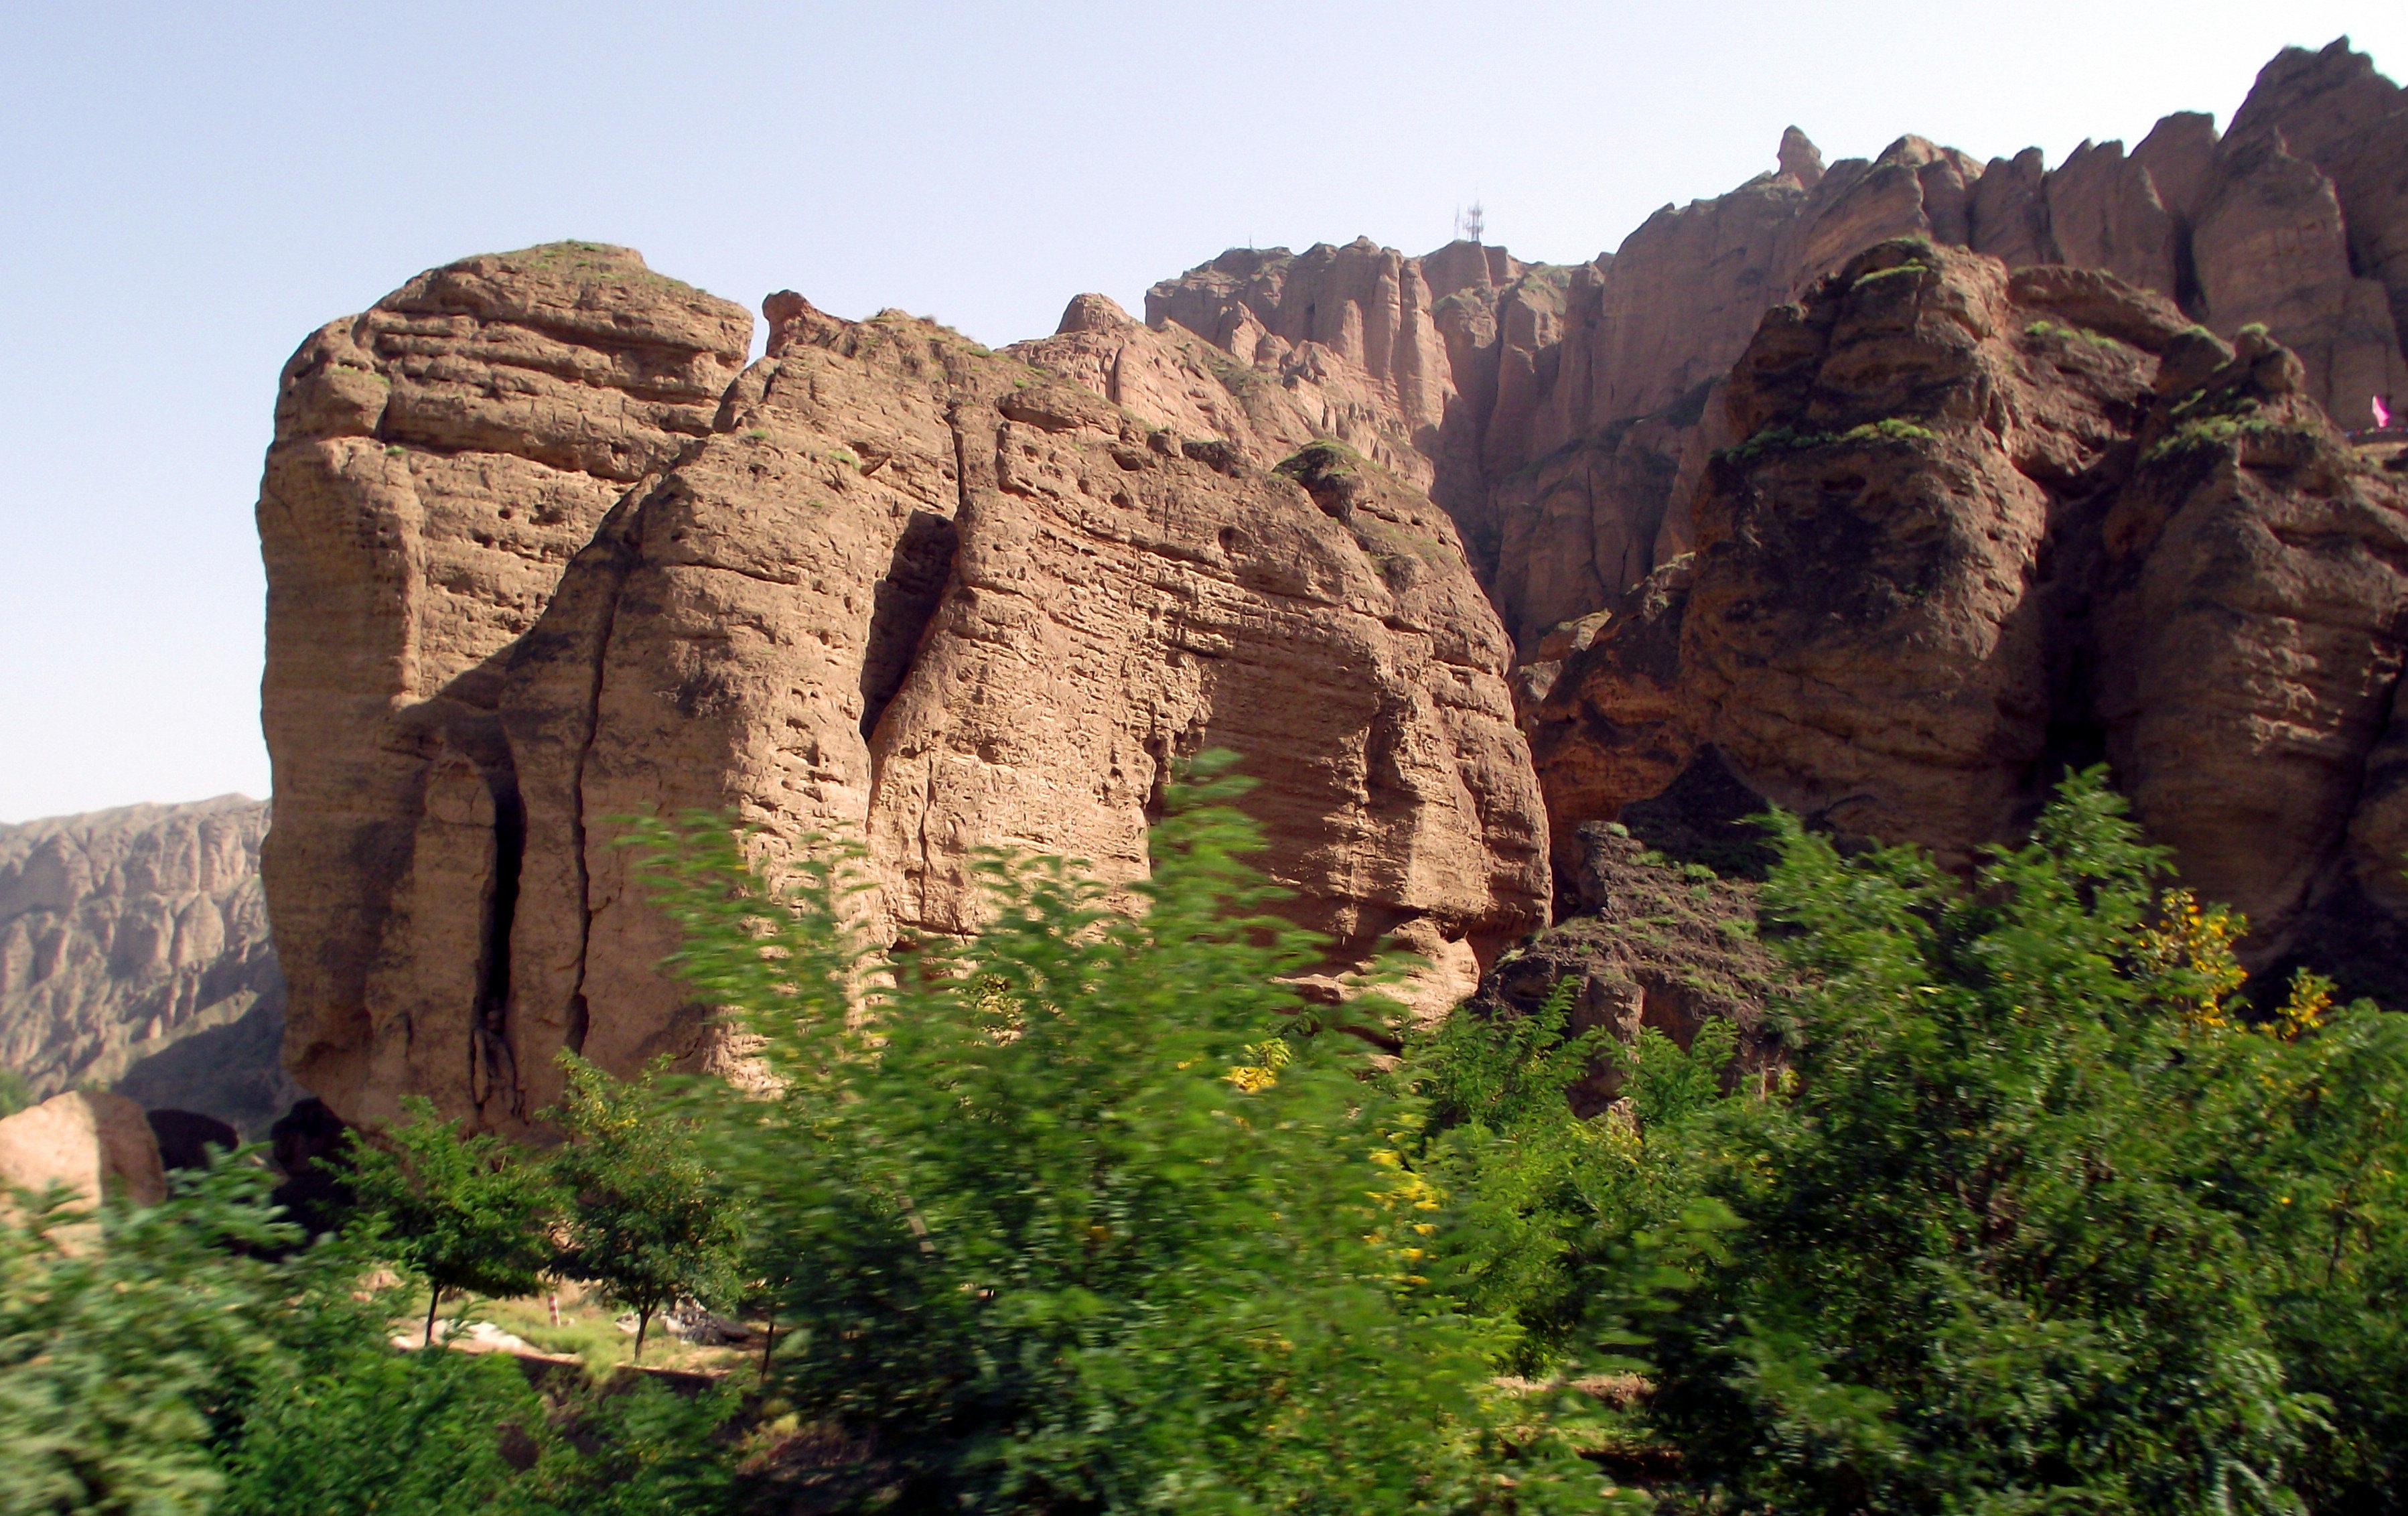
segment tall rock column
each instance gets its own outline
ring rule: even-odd
[[[275,816],[261,865],[289,987],[287,1064],[298,1080],[351,1117],[389,1117],[399,1094],[420,1090],[458,1107],[509,1076],[494,935],[514,902],[519,799],[496,714],[506,650],[537,622],[566,565],[622,493],[705,432],[751,341],[743,309],[652,273],[629,250],[572,242],[464,261],[423,274],[359,316],[327,324],[285,366],[257,513],[269,592],[262,718],[274,765]]]

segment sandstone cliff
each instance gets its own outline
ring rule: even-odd
[[[2384,742],[2408,641],[2408,488],[2348,444],[2312,398],[2303,360],[2254,328],[2228,346],[2162,297],[2102,274],[2047,265],[2024,268],[1920,240],[1877,245],[1767,317],[1727,382],[1727,426],[1742,443],[1713,456],[1696,504],[1699,548],[1636,586],[1528,712],[1538,763],[1557,830],[1559,872],[1578,867],[1559,843],[1579,818],[1610,818],[1706,765],[1848,837],[1921,842],[1956,862],[2022,825],[2067,765],[2107,760],[2150,833],[2172,847],[2186,882],[2251,916],[2248,958],[2262,967],[2301,951],[2390,997],[2408,992],[2408,977],[2375,949],[2394,933],[2403,836]]]
[[[1661,209],[1610,253],[1571,267],[1525,265],[1496,250],[1457,243],[1417,260],[1360,241],[1343,248],[1233,252],[1154,289],[1146,315],[1210,338],[1242,362],[1297,371],[1383,412],[1354,424],[1406,437],[1429,459],[1434,496],[1454,517],[1525,658],[1551,627],[1606,607],[1652,569],[1695,546],[1689,508],[1711,451],[1733,444],[1715,389],[1754,335],[1759,317],[1874,242],[1904,235],[1993,254],[2014,267],[2051,264],[2102,269],[2162,296],[2229,339],[2256,323],[2301,356],[2305,393],[2345,426],[2367,426],[2372,395],[2408,396],[2408,98],[2342,40],[2317,53],[2289,49],[2268,65],[2226,136],[2196,112],[2166,117],[2137,148],[2087,143],[2052,170],[2036,150],[1985,164],[1916,136],[1903,136],[1875,158],[1827,164],[1796,127],[1781,142],[1777,168],[1720,197]]]
[[[1511,651],[1441,510],[1364,451],[1326,440],[1339,420],[1089,300],[1076,303],[1056,337],[1000,355],[898,312],[850,323],[775,294],[767,357],[738,373],[750,325],[733,307],[653,275],[620,250],[548,249],[450,265],[310,339],[288,366],[259,514],[271,589],[265,708],[278,791],[265,877],[292,982],[287,1053],[297,1078],[348,1120],[384,1121],[409,1092],[504,1129],[524,1123],[554,1094],[562,1047],[624,1072],[665,1051],[708,1066],[718,1055],[699,1014],[653,967],[669,941],[630,882],[611,819],[697,806],[731,810],[789,848],[814,832],[848,831],[868,846],[879,929],[964,932],[978,922],[970,857],[982,846],[1076,853],[1120,879],[1144,872],[1145,826],[1176,760],[1208,746],[1241,752],[1294,913],[1354,959],[1390,936],[1434,960],[1428,995],[1451,1005],[1501,943],[1545,919],[1545,817],[1504,679]]]
[[[669,944],[610,844],[618,817],[698,806],[734,811],[781,850],[838,830],[867,845],[879,932],[974,931],[970,856],[986,846],[1075,853],[1120,880],[1144,872],[1145,824],[1178,758],[1210,745],[1242,752],[1297,919],[1330,934],[1341,963],[1391,937],[1432,959],[1420,997],[1448,1006],[1581,875],[1581,827],[1670,794],[1793,805],[1847,834],[1926,842],[1955,861],[2018,825],[2065,763],[2107,758],[2195,882],[2253,913],[2255,962],[2300,954],[2389,990],[2407,896],[2391,862],[2408,841],[2408,720],[2395,711],[2402,573],[2397,490],[2332,428],[2380,392],[2401,397],[2408,111],[2398,90],[2344,45],[2276,58],[2224,136],[2203,115],[2169,116],[2142,142],[1983,163],[1918,137],[1830,165],[1792,128],[1771,171],[1719,198],[1665,209],[1592,263],[1551,267],[1460,241],[1419,259],[1369,244],[1230,252],[1150,292],[1143,323],[1099,295],[1072,300],[1055,335],[996,353],[896,311],[851,322],[773,294],[767,356],[747,365],[751,317],[609,247],[563,243],[437,268],[306,342],[285,370],[258,512],[270,593],[265,711],[278,793],[264,867],[292,986],[288,1063],[344,1119],[380,1122],[408,1092],[509,1130],[551,1099],[563,1047],[624,1070],[662,1052],[711,1067],[726,1050],[652,965]]]
[[[76,1086],[112,1086],[148,1105],[202,1111],[259,1134],[298,1094],[279,1065],[284,995],[258,875],[258,855],[268,822],[266,804],[233,795],[182,806],[142,806],[0,827],[0,1065],[22,1072],[38,1099]]]

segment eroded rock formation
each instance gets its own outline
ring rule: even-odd
[[[278,1063],[283,1020],[283,984],[270,938],[257,861],[269,819],[265,803],[230,795],[189,805],[136,807],[0,827],[0,1065],[21,1072],[38,1099],[76,1086],[115,1087],[148,1104],[202,1111],[256,1134],[298,1095]]]
[[[2396,900],[2399,847],[2380,748],[2408,644],[2408,489],[2345,441],[2312,397],[2302,359],[2254,330],[2229,346],[2156,294],[2098,272],[2005,264],[1924,241],[1872,248],[1766,319],[1728,380],[1727,423],[1743,443],[1713,458],[1697,502],[1698,551],[1642,580],[1529,712],[1534,747],[1557,828],[1559,872],[1579,866],[1561,842],[1579,817],[1609,818],[1671,787],[1695,764],[1723,765],[1751,790],[1850,837],[1924,843],[1953,863],[2014,834],[2069,765],[2107,759],[2149,832],[2172,847],[2186,883],[2249,914],[2251,961],[2268,965],[2322,935],[2314,955],[2333,963],[2333,900]],[[2358,987],[2399,995],[2408,978],[2361,964]]]
[[[1499,250],[1458,243],[1417,260],[1369,244],[1229,253],[1152,292],[1148,322],[1177,323],[1269,372],[1300,371],[1385,413],[1354,424],[1407,437],[1429,458],[1435,497],[1451,511],[1525,658],[1552,626],[1598,609],[1697,541],[1689,508],[1711,451],[1732,444],[1715,388],[1755,334],[1759,317],[1876,241],[1907,235],[1990,253],[2013,267],[2055,264],[2104,270],[2170,301],[2228,339],[2257,323],[2301,356],[2305,392],[2346,427],[2368,425],[2371,396],[2408,397],[2408,98],[2342,40],[2317,53],[2289,49],[2269,64],[2223,138],[2204,114],[2169,115],[2128,155],[2121,143],[2086,144],[2053,170],[2036,150],[1985,164],[1917,136],[1903,136],[1876,157],[1829,164],[1794,126],[1783,138],[1777,168],[1718,198],[1662,208],[1610,253],[1573,266],[1525,265]]]
[[[490,1088],[508,1047],[499,1028],[508,984],[493,948],[513,902],[505,883],[524,829],[497,711],[507,652],[544,611],[562,572],[623,493],[710,431],[722,393],[744,364],[752,321],[742,308],[652,274],[624,250],[561,243],[511,257],[470,259],[419,277],[361,316],[322,327],[286,365],[257,515],[268,576],[268,641],[262,716],[275,769],[276,819],[263,860],[290,991],[287,1065],[309,1089],[359,1088],[373,1067],[391,1099],[416,1088]]]
[[[1213,746],[1243,753],[1294,912],[1351,959],[1387,937],[1429,955],[1428,1005],[1457,1000],[1517,932],[1572,899],[1587,856],[1579,828],[1678,794],[1780,800],[1848,835],[1925,842],[1954,862],[2018,826],[2064,764],[2107,758],[2194,882],[2253,914],[2257,961],[2300,954],[2387,989],[2408,901],[2408,717],[2397,712],[2404,544],[2397,489],[2327,421],[2408,393],[2408,107],[2368,61],[2341,45],[2275,59],[2225,136],[2204,115],[2168,116],[2137,148],[2090,143],[2051,170],[2035,150],[1985,164],[1917,136],[1832,164],[1793,127],[1771,171],[1719,198],[1665,209],[1591,263],[1543,266],[1462,241],[1415,259],[1370,244],[1230,252],[1150,292],[1143,323],[1100,295],[1072,300],[1054,336],[996,352],[894,311],[856,323],[773,294],[767,355],[749,365],[750,316],[614,249],[567,243],[446,265],[308,340],[286,369],[259,511],[270,586],[265,719],[278,780],[265,874],[292,985],[291,1066],[344,1120],[379,1123],[410,1092],[494,1127],[523,1127],[553,1094],[563,1047],[624,1070],[663,1052],[710,1066],[724,1050],[654,965],[669,944],[611,844],[616,817],[698,806],[733,811],[784,849],[836,829],[867,845],[880,933],[975,930],[970,855],[986,845],[1082,854],[1116,880],[1143,874],[1146,822],[1179,756]]]
[[[409,1092],[497,1127],[524,1123],[552,1097],[562,1047],[624,1071],[660,1053],[712,1061],[700,1012],[653,969],[669,940],[630,880],[610,819],[698,806],[734,811],[784,845],[846,829],[869,848],[876,930],[970,931],[979,919],[970,856],[986,845],[1076,854],[1119,879],[1145,871],[1145,825],[1179,757],[1212,746],[1240,751],[1293,912],[1356,958],[1389,936],[1433,957],[1432,995],[1459,999],[1498,946],[1545,918],[1545,819],[1504,679],[1511,651],[1440,509],[1375,462],[1334,441],[1328,413],[1217,371],[1201,340],[1165,337],[1081,301],[1055,337],[999,355],[898,312],[850,323],[775,294],[767,357],[737,374],[746,323],[620,251],[538,250],[440,269],[306,344],[290,367],[260,512],[272,591],[266,708],[279,773],[267,886],[294,968],[289,1051],[299,1079],[347,1120],[384,1121]],[[450,384],[438,408],[413,387]],[[608,435],[616,450],[559,444]]]

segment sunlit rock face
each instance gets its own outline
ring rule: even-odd
[[[1220,351],[1078,304],[1058,336],[1001,355],[897,312],[851,323],[776,294],[767,356],[739,369],[750,323],[720,301],[652,275],[628,252],[569,248],[474,260],[421,277],[365,316],[325,327],[291,364],[259,513],[270,579],[268,731],[279,779],[266,883],[293,977],[288,1053],[295,1075],[347,1120],[388,1121],[409,1094],[501,1129],[528,1123],[556,1094],[562,1048],[624,1072],[662,1054],[713,1067],[724,1054],[700,1008],[655,968],[671,941],[612,843],[624,816],[707,807],[756,825],[772,851],[840,832],[865,843],[877,892],[862,907],[874,934],[975,931],[982,908],[971,865],[984,847],[1080,855],[1112,880],[1146,873],[1146,830],[1182,758],[1216,747],[1240,752],[1288,910],[1353,963],[1391,938],[1432,959],[1426,994],[1451,1004],[1501,944],[1546,917],[1545,817],[1505,681],[1511,650],[1442,510],[1373,458],[1326,437],[1322,406],[1223,380]]]

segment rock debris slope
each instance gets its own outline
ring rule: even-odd
[[[114,1086],[145,1103],[207,1112],[251,1132],[259,1132],[298,1094],[279,1065],[284,991],[269,932],[257,860],[268,820],[266,804],[230,795],[189,805],[136,807],[0,827],[0,1065],[22,1073],[37,1099],[78,1086]]]
[[[1199,350],[1079,303],[1056,337],[1000,355],[899,312],[852,323],[772,295],[767,356],[736,374],[745,322],[618,250],[541,249],[439,269],[306,344],[289,367],[260,513],[272,592],[266,704],[279,787],[267,886],[294,969],[289,1053],[298,1077],[348,1120],[383,1121],[410,1092],[497,1127],[522,1124],[552,1097],[561,1047],[624,1070],[664,1051],[709,1065],[718,1056],[695,1009],[652,970],[668,941],[629,880],[610,818],[695,806],[731,809],[787,846],[812,833],[849,829],[869,848],[877,930],[964,932],[978,922],[970,857],[982,846],[1073,852],[1123,880],[1144,873],[1145,827],[1177,759],[1210,746],[1243,753],[1293,912],[1356,957],[1390,935],[1434,958],[1430,995],[1452,1004],[1502,943],[1545,919],[1545,817],[1504,679],[1511,651],[1441,511],[1369,456],[1333,441],[1292,399],[1222,386]],[[414,387],[452,384],[439,408]]]

